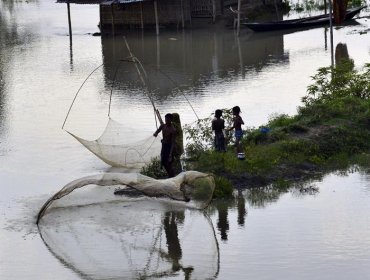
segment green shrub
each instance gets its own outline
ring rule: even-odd
[[[290,186],[290,182],[284,179],[280,178],[278,178],[274,184],[273,185],[273,186],[281,191],[286,191],[288,190]]]
[[[231,182],[227,179],[223,177],[217,176],[215,176],[215,185],[214,198],[229,198],[233,196],[233,194],[234,188]]]
[[[300,168],[311,167],[315,169],[330,170],[342,169],[353,164],[364,164],[369,157],[370,145],[370,64],[366,65],[361,73],[353,70],[353,63],[349,62],[341,63],[334,68],[329,67],[319,69],[317,74],[313,76],[313,84],[309,86],[307,95],[303,99],[303,106],[299,108],[297,116],[279,115],[271,117],[267,125],[256,129],[248,129],[246,134],[241,143],[246,156],[245,161],[238,160],[235,154],[234,149],[230,147],[226,153],[217,153],[210,148],[211,144],[205,147],[198,143],[208,138],[210,144],[212,137],[212,133],[206,133],[197,130],[210,129],[211,119],[192,131],[189,140],[193,140],[189,146],[192,150],[197,156],[191,167],[199,171],[234,176],[245,173],[260,178],[270,178],[265,182],[271,182],[271,177],[278,178],[273,186],[277,188],[285,188],[287,183],[284,178],[285,175],[289,176],[293,171],[285,168]]]
[[[291,117],[285,114],[282,114],[278,115],[274,115],[270,116],[268,124],[268,127],[273,128],[280,127],[284,127],[289,125],[295,122],[295,118],[293,117]]]
[[[152,158],[151,162],[142,167],[140,173],[147,176],[157,179],[167,178],[167,174],[165,170],[161,166],[160,158],[158,157],[154,157],[156,158]]]

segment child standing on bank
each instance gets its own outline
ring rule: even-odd
[[[222,110],[218,109],[215,112],[215,117],[212,121],[212,130],[213,130],[215,134],[214,141],[216,151],[222,152],[226,151],[225,144],[225,139],[224,135],[223,130],[225,127],[225,123],[224,119],[220,118],[222,117]]]
[[[242,150],[240,142],[243,135],[243,132],[241,127],[244,123],[244,122],[240,116],[241,111],[239,106],[236,106],[232,108],[233,118],[233,125],[229,130],[229,131],[235,129],[235,145],[237,152],[238,156],[241,152],[242,154]]]
[[[160,125],[160,127],[154,132],[153,136],[157,137],[160,131],[161,132],[162,130],[162,135],[163,137],[161,141],[162,142],[161,157],[161,164],[165,169],[167,173],[169,178],[174,177],[175,175],[173,169],[173,151],[176,144],[176,130],[172,123],[173,119],[173,115],[169,113],[165,115],[165,123]]]

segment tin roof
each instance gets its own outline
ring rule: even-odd
[[[123,4],[127,4],[131,3],[142,2],[146,0],[116,0],[120,3]]]
[[[113,3],[127,4],[140,2],[147,1],[145,0],[57,0],[57,3],[62,3],[81,4],[97,4],[110,5]]]

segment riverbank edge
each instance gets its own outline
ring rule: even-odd
[[[314,83],[308,87],[307,95],[302,98],[302,106],[298,107],[297,114],[293,116],[279,115],[271,118],[267,124],[257,128],[245,130],[245,135],[241,142],[242,149],[245,154],[245,160],[239,160],[235,154],[235,150],[230,142],[227,152],[222,153],[214,151],[210,145],[206,148],[198,143],[205,142],[212,143],[212,132],[210,128],[211,118],[199,122],[197,128],[187,128],[188,140],[194,140],[187,148],[187,165],[192,169],[212,173],[227,179],[237,189],[241,189],[273,185],[279,187],[284,187],[299,182],[310,180],[315,178],[320,179],[326,174],[337,171],[345,172],[351,168],[370,171],[370,64],[365,64],[362,72],[355,71],[353,61],[346,59],[335,67],[328,67],[320,68],[312,78]],[[225,119],[230,124],[232,118],[229,111],[225,110],[226,114]]]
[[[370,64],[366,64],[361,74],[353,69],[353,64],[350,60],[339,67],[332,68],[328,67],[319,69],[317,73],[312,78],[314,83],[308,87],[308,94],[302,98],[302,106],[298,107],[297,114],[293,116],[283,115],[278,115],[271,118],[268,123],[257,128],[246,129],[241,144],[246,159],[241,160],[236,156],[232,140],[232,135],[227,136],[228,142],[227,152],[218,152],[213,149],[213,134],[211,127],[213,116],[200,120],[191,127],[185,127],[184,132],[188,141],[185,160],[187,170],[196,170],[202,172],[214,174],[216,179],[216,197],[228,196],[233,192],[229,189],[244,189],[272,185],[278,187],[286,187],[294,183],[321,178],[328,173],[337,171],[344,172],[351,168],[370,171]],[[225,109],[223,116],[229,128],[232,121],[231,111]],[[150,176],[157,177],[155,172],[145,173]],[[153,165],[145,171],[154,171]]]

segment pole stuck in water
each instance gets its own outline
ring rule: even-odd
[[[69,32],[70,42],[72,45],[72,32],[71,21],[70,6],[69,0],[67,2],[67,5],[68,16]]]
[[[237,36],[239,36],[240,32],[240,21],[241,5],[241,0],[238,0],[238,6],[237,13],[238,11],[237,18]]]
[[[334,65],[333,44],[333,18],[332,7],[333,9],[332,1],[330,0],[328,0],[329,4],[329,12],[330,30],[330,43],[331,61],[331,67],[335,66]]]
[[[158,7],[157,2],[158,1],[154,0],[154,8],[155,16],[156,30],[156,34],[158,37],[159,33],[159,27],[158,12]]]

